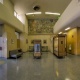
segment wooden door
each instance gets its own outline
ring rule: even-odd
[[[59,56],[65,56],[65,37],[59,37]]]

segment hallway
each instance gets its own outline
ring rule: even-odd
[[[80,56],[78,56],[70,55],[62,59],[58,59],[53,55],[50,53],[44,53],[42,54],[42,58],[40,59],[34,59],[32,53],[24,53],[23,57],[20,58],[16,60],[17,59],[7,59],[9,60],[0,59],[0,61],[6,61],[2,64],[0,64],[0,80],[79,80],[80,78]]]

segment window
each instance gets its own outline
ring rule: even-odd
[[[14,16],[17,17],[17,13],[18,12],[14,11]]]
[[[15,11],[14,10],[14,15],[17,19],[23,23],[21,16],[22,15],[17,15],[19,14]]]

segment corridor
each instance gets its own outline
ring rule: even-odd
[[[27,53],[29,52],[25,53],[24,53],[22,57],[16,60],[17,59],[10,59],[6,60],[4,59],[0,59],[0,80],[79,80],[80,78],[80,56],[69,55],[66,57],[62,59],[60,59],[56,58],[53,54],[49,53],[44,53],[42,54],[42,58],[40,59],[34,59],[33,57],[33,53]]]

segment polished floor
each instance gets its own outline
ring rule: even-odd
[[[24,53],[24,55],[20,58],[16,60],[17,59],[7,59],[9,60],[4,59],[0,59],[0,80],[80,80],[80,56],[70,55],[69,55],[66,57],[62,59],[60,59],[56,58],[53,54],[49,53],[44,53],[42,54],[42,58],[40,59],[34,59],[32,53],[26,52],[28,53]]]

